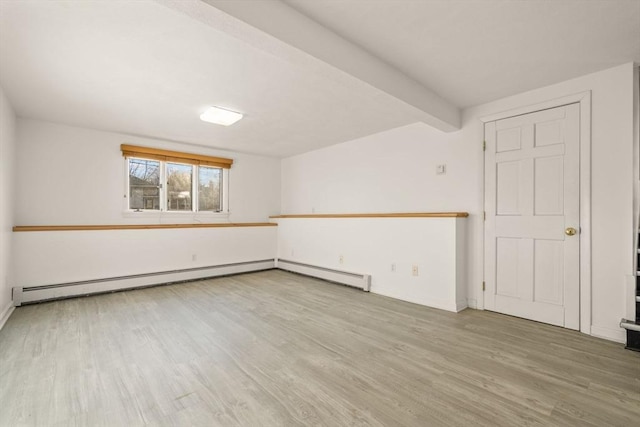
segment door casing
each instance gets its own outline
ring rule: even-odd
[[[591,335],[591,90],[580,93],[559,98],[536,104],[509,110],[481,117],[480,120],[483,124],[483,139],[485,131],[484,127],[485,123],[552,108],[578,103],[580,107],[580,218],[581,235],[580,240],[580,332]],[[487,244],[484,240],[485,226],[484,221],[480,238],[482,242],[482,254],[483,282],[485,277],[484,267],[485,263],[484,256]],[[482,197],[484,210],[485,191],[484,184],[485,173],[484,166],[484,151],[482,157]],[[478,294],[482,296],[482,307],[477,307],[484,310],[484,297],[483,286],[480,282],[477,289]]]

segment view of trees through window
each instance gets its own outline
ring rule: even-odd
[[[222,169],[218,168],[206,167],[201,166],[199,169],[198,190],[198,211],[221,211],[221,193]]]
[[[160,210],[165,208],[169,211],[194,211],[193,179],[197,177],[197,211],[207,211],[218,212],[222,211],[222,180],[223,174],[221,168],[164,162],[153,160],[134,158],[129,158],[128,164],[129,174],[129,209],[136,210]],[[166,176],[166,187],[161,184],[162,175]],[[161,196],[166,200],[166,206],[161,205]]]
[[[167,210],[192,211],[192,179],[193,167],[190,165],[166,163],[167,187]]]
[[[129,205],[130,209],[138,210],[160,210],[160,162],[151,160],[139,159],[129,159]]]

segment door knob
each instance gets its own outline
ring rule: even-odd
[[[576,234],[577,232],[577,230],[576,229],[572,227],[569,227],[565,229],[565,234],[568,236],[572,236]]]

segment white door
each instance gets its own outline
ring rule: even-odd
[[[579,329],[579,110],[579,104],[564,106],[486,123],[485,128],[486,149],[485,154],[485,309],[573,329]]]

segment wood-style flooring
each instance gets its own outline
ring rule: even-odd
[[[370,426],[518,426],[523,425],[640,426],[640,354],[623,349],[622,345],[563,329],[488,312],[469,310],[456,314],[416,305],[273,269],[257,273],[18,307],[0,333],[0,426],[40,425],[45,426]]]

